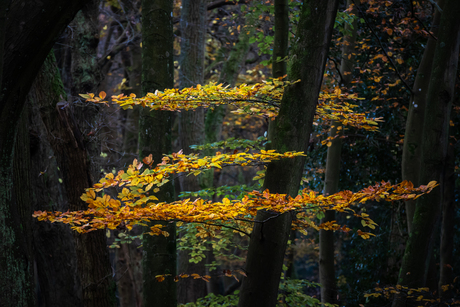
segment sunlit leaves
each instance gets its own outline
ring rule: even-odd
[[[191,110],[201,107],[210,108],[220,105],[231,105],[236,108],[232,113],[239,114],[248,114],[272,118],[277,116],[285,87],[297,82],[282,81],[282,77],[271,81],[251,85],[243,84],[234,88],[214,83],[181,89],[166,89],[162,92],[149,93],[144,97],[137,98],[135,94],[125,95],[123,94],[112,96],[112,103],[120,106],[125,109],[132,108],[137,105],[154,110],[166,110],[170,111]],[[377,119],[369,119],[366,113],[356,113],[353,109],[358,106],[347,102],[345,100],[353,101],[359,99],[356,94],[341,93],[339,89],[333,93],[321,93],[315,117],[322,120],[333,120],[341,122],[344,126],[352,126],[373,131],[377,130]],[[80,94],[88,101],[107,104],[109,102],[104,99],[105,93],[101,92],[98,98],[93,94]]]
[[[232,200],[225,198],[220,202],[207,201],[199,198],[193,201],[186,199],[170,203],[157,202],[156,196],[146,194],[141,188],[144,183],[149,181],[149,176],[153,176],[155,181],[158,177],[154,170],[146,170],[141,173],[139,165],[136,160],[131,167],[132,177],[123,180],[120,175],[114,176],[108,176],[112,186],[130,186],[134,180],[138,184],[133,188],[123,188],[117,197],[123,201],[112,199],[107,193],[101,197],[96,196],[103,190],[99,188],[88,189],[82,197],[88,204],[89,209],[85,211],[69,212],[46,212],[38,211],[33,215],[40,220],[70,224],[73,229],[82,233],[104,228],[113,229],[121,226],[130,229],[135,225],[155,220],[172,221],[181,221],[189,223],[205,223],[198,231],[197,236],[205,238],[213,235],[213,231],[222,227],[231,227],[236,230],[245,233],[243,229],[234,228],[235,222],[251,223],[258,210],[268,210],[281,214],[288,211],[297,212],[297,218],[293,224],[293,228],[301,230],[308,228],[349,231],[345,225],[339,225],[334,221],[317,225],[316,218],[318,212],[328,210],[350,214],[360,218],[363,226],[374,229],[377,224],[371,220],[367,214],[355,210],[354,206],[371,200],[376,201],[390,201],[410,199],[416,199],[425,193],[429,193],[438,184],[434,181],[425,186],[414,188],[412,184],[405,181],[394,186],[388,182],[382,182],[364,189],[356,193],[349,191],[343,191],[329,196],[325,196],[306,189],[300,194],[294,198],[284,194],[272,194],[267,190],[263,192],[254,191],[249,193],[240,200]],[[162,225],[158,224],[150,227],[149,235],[170,235],[162,229]],[[372,234],[359,230],[358,235],[365,239],[369,238]],[[101,181],[103,186],[108,181],[104,177]],[[165,159],[162,165],[167,165]],[[137,190],[136,197],[133,192]]]

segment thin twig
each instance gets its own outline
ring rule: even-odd
[[[414,8],[413,3],[412,1],[408,1],[410,2],[411,10],[412,15],[414,19],[416,19],[429,34],[436,42],[437,40],[437,39],[425,25],[420,19],[416,16]],[[438,9],[441,13],[443,11],[439,9]],[[437,7],[439,8],[438,4]]]

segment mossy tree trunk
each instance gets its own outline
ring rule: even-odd
[[[173,23],[172,16],[173,2],[169,0],[142,0],[142,94],[174,87],[173,45]],[[162,282],[158,282],[154,276],[166,274],[176,275],[176,228],[174,223],[154,221],[155,224],[161,223],[165,226],[164,230],[169,233],[169,237],[145,235],[143,239],[143,306],[171,307],[177,307],[176,290],[176,285],[172,277],[168,277]],[[152,154],[155,163],[161,163],[162,155],[171,153],[171,112],[163,111],[150,111],[142,108],[139,119],[139,159]],[[171,181],[165,184],[157,194],[160,201],[170,202],[174,200],[174,187]]]
[[[406,123],[406,129],[404,139],[402,162],[402,179],[412,182],[416,186],[423,184],[419,180],[419,175],[421,167],[422,146],[422,133],[421,129],[424,125],[424,120],[428,90],[430,81],[433,59],[436,47],[436,41],[430,36],[429,36],[415,79],[412,91]],[[409,234],[412,229],[412,222],[415,209],[416,200],[407,200],[405,204],[408,229]],[[441,12],[436,9],[431,29],[434,35],[437,36],[441,16]],[[444,0],[441,0],[438,3],[442,8]]]
[[[82,0],[69,2],[60,0],[45,0],[28,4],[25,10],[23,1],[16,1],[0,0],[0,42],[2,59],[0,63],[1,72],[0,105],[0,276],[2,276],[0,283],[0,302],[7,306],[29,306],[34,305],[29,276],[32,272],[28,266],[27,253],[22,247],[26,243],[18,222],[20,218],[12,203],[13,179],[13,149],[17,126],[25,103],[26,96],[39,69],[53,45],[55,39],[69,23],[77,12],[86,1]]]
[[[421,169],[419,177],[420,183],[426,184],[433,180],[442,183],[442,177],[446,170],[446,163],[450,114],[452,104],[458,59],[460,35],[460,20],[458,16],[460,9],[460,2],[455,0],[446,0],[444,4],[439,31],[435,54],[434,54],[424,119]],[[408,240],[397,284],[413,288],[423,286],[426,281],[426,260],[429,254],[430,239],[440,211],[443,197],[443,185],[417,200],[412,226],[413,227]],[[392,306],[405,306],[405,299],[402,295],[396,297]]]
[[[36,86],[43,90],[35,93],[35,98],[38,105],[42,119],[47,130],[48,139],[53,149],[59,167],[61,171],[63,184],[65,188],[70,211],[86,210],[88,205],[79,198],[85,189],[92,186],[91,171],[87,151],[85,146],[86,142],[70,108],[67,101],[63,100],[65,94],[61,80],[59,76],[54,56],[50,54],[42,68],[41,84]],[[113,306],[115,302],[114,284],[112,280],[112,271],[110,266],[106,241],[105,231],[101,230],[83,234],[73,233],[76,247],[78,275],[81,281],[83,306]]]
[[[269,148],[282,152],[293,150],[306,152],[309,141],[313,119],[318,98],[338,4],[336,0],[308,0],[303,2],[297,32],[288,63],[288,75],[290,80],[302,80],[286,88],[278,117],[269,125]],[[292,218],[290,212],[279,216],[275,213],[267,211],[259,211],[251,236],[246,265],[247,278],[243,280],[242,288],[240,294],[239,306],[275,306],[286,245],[290,233]],[[297,195],[305,161],[304,157],[273,162],[268,165],[263,189],[268,189],[272,193],[288,194],[292,196]]]
[[[335,259],[334,236],[333,231],[320,230],[319,267],[319,275],[321,286],[321,301],[324,303],[337,303],[337,292],[335,272]],[[333,121],[331,125],[330,137],[334,138],[331,142],[331,146],[329,146],[327,152],[324,192],[325,195],[331,195],[339,191],[341,156],[343,127],[340,122]],[[354,57],[356,36],[358,24],[356,18],[351,25],[347,23],[344,30],[345,35],[343,39],[340,70],[341,79],[339,86],[345,89],[351,84],[355,55]],[[325,211],[325,215],[321,222],[323,223],[335,220],[335,211]],[[347,7],[353,6],[353,1],[347,0]],[[355,7],[351,12],[356,15],[357,11]]]
[[[35,256],[37,291],[38,306],[82,306],[82,291],[77,272],[77,263],[74,238],[68,225],[57,223],[46,223],[35,220],[33,224],[33,240]],[[30,153],[31,169],[30,173],[31,187],[31,202],[34,210],[60,211],[64,212],[68,210],[68,203],[65,193],[65,187],[59,181],[61,176],[57,163],[55,154],[48,140],[46,128],[40,116],[39,99],[57,99],[63,94],[61,86],[54,86],[53,80],[59,80],[59,72],[55,69],[49,69],[53,64],[50,60],[44,62],[44,67],[40,71],[36,78],[28,96],[30,143]]]
[[[91,178],[92,182],[97,182],[101,178],[100,163],[101,143],[100,138],[100,134],[103,121],[99,105],[86,102],[78,95],[97,92],[99,84],[103,78],[97,59],[97,49],[99,41],[98,25],[99,7],[100,0],[91,0],[76,16],[70,26],[74,28],[70,42],[71,46],[71,85],[70,90],[71,94],[77,102],[72,105],[76,121],[82,134],[85,135],[86,147],[88,153]]]

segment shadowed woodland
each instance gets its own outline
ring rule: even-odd
[[[456,0],[173,0],[44,0],[38,1],[0,0],[0,277],[0,306],[189,306],[396,306],[460,306],[460,209],[460,134],[459,57],[460,35],[460,1]]]

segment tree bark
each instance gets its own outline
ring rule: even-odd
[[[449,123],[452,100],[454,96],[454,88],[458,59],[460,35],[460,21],[457,17],[460,12],[460,2],[453,0],[446,0],[444,5],[436,48],[433,62],[424,120],[422,152],[422,168],[420,172],[420,182],[425,184],[433,180],[441,182],[442,174],[445,173]],[[429,250],[430,238],[439,213],[440,206],[442,202],[443,186],[441,185],[430,193],[418,199],[413,221],[413,227],[406,248],[397,284],[410,287],[419,287],[425,284],[426,278],[425,264]],[[394,298],[393,306],[404,306],[405,302],[403,296],[399,295]]]
[[[99,136],[102,119],[99,105],[91,102],[84,102],[78,94],[94,93],[98,90],[98,86],[103,78],[98,62],[97,51],[99,40],[98,24],[99,8],[99,0],[91,0],[77,14],[70,26],[74,28],[70,42],[71,46],[71,83],[70,92],[76,102],[72,104],[72,109],[77,123],[82,134],[85,135],[85,146],[88,154],[91,179],[95,183],[101,178],[100,163],[101,144]]]
[[[47,130],[48,139],[54,151],[58,165],[62,173],[62,178],[69,204],[69,211],[87,210],[87,204],[80,199],[81,195],[92,183],[85,142],[67,102],[63,100],[64,92],[62,82],[59,76],[54,56],[52,53],[47,59],[42,68],[41,74],[37,80],[37,88],[48,89],[35,92],[35,99],[39,107],[41,116]],[[106,243],[105,231],[100,230],[84,234],[73,233],[76,247],[78,273],[80,277],[82,288],[83,306],[114,306],[114,285],[111,279],[112,273],[109,261]]]
[[[447,285],[452,285],[454,277],[453,270],[454,254],[455,218],[455,182],[456,178],[455,169],[455,149],[453,144],[449,144],[448,149],[446,163],[446,169],[441,182],[444,189],[443,197],[442,210],[441,236],[440,251],[440,268],[439,289],[440,297],[446,300],[452,298],[454,294],[451,286],[445,292],[442,286]]]
[[[32,240],[32,208],[30,200],[30,155],[29,144],[28,121],[28,112],[25,108],[20,118],[14,146],[13,175],[13,200],[12,198],[13,207],[19,216],[16,222],[24,238],[21,243],[20,248],[24,254],[27,267],[27,273],[25,282],[28,288],[26,295],[29,304],[33,304],[35,298],[35,294],[32,290],[34,285],[33,263],[34,259]]]
[[[59,223],[43,223],[35,220],[33,224],[33,240],[35,256],[36,276],[37,301],[39,307],[46,306],[82,306],[82,291],[80,281],[77,274],[75,243],[69,226]],[[40,116],[40,112],[36,98],[41,97],[53,97],[52,89],[46,86],[46,80],[52,80],[59,77],[58,72],[52,71],[44,77],[43,70],[37,77],[28,96],[30,143],[31,170],[30,174],[31,186],[31,202],[34,211],[43,210],[64,212],[68,210],[68,203],[63,185],[59,181],[60,175],[55,155],[47,138],[47,132]]]
[[[173,2],[169,0],[142,0],[142,7],[142,94],[174,87],[173,40],[173,25],[172,16]],[[144,235],[143,240],[143,306],[177,307],[176,285],[172,277],[168,277],[162,282],[158,282],[154,276],[166,274],[176,275],[176,228],[174,223],[156,221],[152,223],[165,225],[164,230],[169,233],[169,237]],[[171,112],[163,111],[150,111],[145,108],[140,111],[139,130],[139,159],[152,154],[155,163],[161,163],[162,155],[171,153]],[[156,197],[161,201],[170,202],[174,200],[174,188],[172,181],[162,186]]]
[[[302,80],[285,89],[278,117],[269,125],[269,138],[271,142],[267,148],[283,152],[292,150],[303,151],[307,150],[313,119],[318,98],[338,4],[336,0],[310,0],[303,2],[298,27],[289,62],[290,69],[288,73],[290,80]],[[286,245],[290,232],[292,218],[290,212],[277,217],[275,213],[267,211],[259,211],[251,237],[248,253],[246,267],[247,277],[243,282],[238,306],[275,306]],[[305,161],[304,157],[269,163],[266,174],[264,188],[269,189],[271,193],[281,193],[293,196],[297,195]]]
[[[335,272],[335,257],[334,238],[333,231],[320,230],[319,238],[320,242],[319,255],[319,275],[321,287],[321,301],[324,303],[329,303],[333,304],[337,302],[337,292]],[[327,149],[326,167],[324,191],[324,195],[332,195],[339,191],[341,155],[342,142],[341,137],[343,133],[343,125],[339,122],[333,121],[331,129],[330,136],[334,138],[331,142],[331,146]],[[350,33],[345,35],[343,39],[341,67],[340,68],[341,82],[340,86],[346,89],[351,84],[355,56],[354,56],[356,36],[358,24],[356,18],[351,26],[347,23],[345,26],[345,33]],[[334,211],[326,211],[322,223],[336,220]],[[353,1],[347,0],[347,7],[353,6]],[[357,14],[356,7],[351,12]],[[342,129],[338,129],[339,125]]]
[[[24,244],[25,238],[22,234],[16,222],[19,218],[18,214],[12,205],[13,175],[13,147],[16,130],[20,116],[24,106],[26,96],[37,73],[53,44],[56,37],[72,19],[76,13],[87,0],[78,1],[46,0],[27,5],[27,9],[24,8],[25,2],[19,1],[9,1],[1,0],[0,5],[0,25],[3,38],[0,37],[2,49],[2,71],[0,95],[0,216],[0,264],[1,288],[0,301],[7,306],[21,306],[30,305],[30,294],[32,290],[28,281],[28,277],[31,272],[27,265],[27,253],[19,247]]]
[[[422,136],[421,129],[424,125],[424,119],[427,97],[431,74],[432,63],[436,47],[436,41],[430,36],[428,39],[426,47],[416,75],[411,97],[408,114],[406,122],[406,130],[404,140],[402,162],[402,179],[412,182],[414,186],[418,186],[423,183],[419,181],[419,173],[421,168],[422,144]],[[409,234],[412,229],[412,222],[415,209],[416,200],[409,200],[405,202],[408,231]],[[441,17],[441,13],[436,9],[432,25],[431,30],[436,37],[438,30]],[[442,8],[444,0],[441,0],[438,3]]]
[[[205,37],[206,33],[206,0],[183,0],[181,14],[181,52],[179,58],[179,84],[180,88],[195,86],[204,82]],[[203,144],[205,135],[204,124],[204,109],[200,108],[195,110],[180,112],[178,117],[179,123],[179,145],[185,154],[191,154],[190,145],[199,144]],[[207,294],[207,288],[205,283],[190,278],[181,280],[178,286],[178,303],[184,303],[193,302]],[[205,262],[193,263],[188,262],[190,257],[188,251],[181,251],[179,254],[179,272],[188,274],[195,273],[202,275],[205,273]],[[200,178],[193,176],[185,176],[180,179],[181,191],[197,191],[201,189]]]

